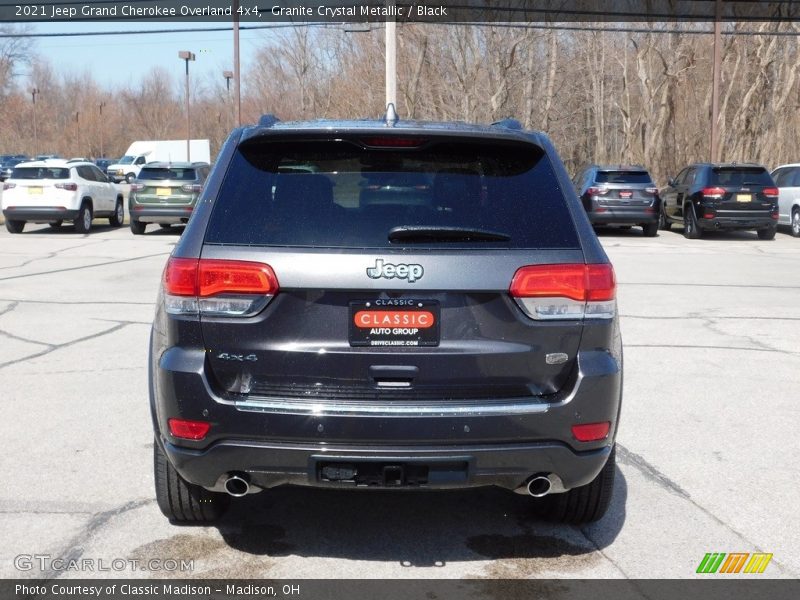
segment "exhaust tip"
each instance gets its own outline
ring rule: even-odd
[[[547,495],[551,491],[552,483],[548,477],[544,476],[535,476],[528,482],[527,486],[528,494],[533,497],[542,497]]]
[[[233,474],[224,482],[224,488],[229,495],[233,497],[244,497],[248,492],[250,487],[246,475],[242,474]]]

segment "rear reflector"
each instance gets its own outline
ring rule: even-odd
[[[558,264],[554,265],[539,265],[522,267],[515,273],[509,292],[526,314],[532,319],[561,319],[612,318],[616,311],[615,293],[616,285],[613,267],[609,264]]]
[[[278,282],[273,270],[269,265],[254,262],[211,259],[170,258],[164,271],[163,282],[167,312],[174,314],[200,314],[231,316],[249,316],[260,311],[279,290]]]
[[[575,425],[572,426],[572,433],[576,440],[583,442],[597,441],[605,439],[608,435],[610,428],[610,422],[598,422],[600,423],[595,423]]]
[[[207,434],[210,429],[210,424],[202,421],[195,421],[171,418],[168,421],[170,432],[174,437],[192,440],[202,440]]]

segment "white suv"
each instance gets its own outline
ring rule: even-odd
[[[97,166],[88,162],[78,162],[50,159],[45,161],[26,162],[18,164],[3,185],[2,208],[7,230],[11,233],[21,233],[26,222],[49,223],[52,228],[59,228],[64,221],[72,221],[76,233],[86,233],[91,229],[92,218],[105,216],[113,227],[120,227],[124,220],[123,194]]]
[[[779,214],[778,225],[789,225],[791,228],[791,234],[795,237],[800,237],[800,164],[788,164],[777,167],[771,174],[779,190]]]

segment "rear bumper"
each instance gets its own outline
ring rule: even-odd
[[[154,207],[138,204],[134,204],[129,207],[129,213],[132,219],[140,222],[149,223],[169,223],[173,224],[185,222],[190,218],[193,212],[193,206],[171,207],[166,208],[158,207]]]
[[[169,348],[154,365],[154,422],[167,457],[185,480],[221,492],[223,482],[231,472],[246,472],[255,486],[265,488],[286,484],[324,486],[349,484],[325,482],[319,475],[320,462],[393,465],[413,469],[419,467],[436,474],[439,464],[449,465],[425,483],[430,488],[467,487],[494,485],[514,490],[536,473],[555,473],[567,489],[586,484],[596,477],[606,461],[616,433],[621,397],[621,365],[607,351],[580,352],[576,372],[561,392],[545,399],[536,398],[407,404],[387,401],[384,406],[353,402],[317,403],[265,398],[236,402],[215,396],[204,376],[204,352]],[[199,442],[174,439],[168,432],[167,420],[174,417],[212,422],[208,438]],[[582,443],[571,438],[572,424],[611,421],[609,436],[605,440]]]
[[[595,478],[605,464],[611,451],[610,446],[591,451],[577,452],[562,444],[550,442],[510,445],[421,446],[369,446],[305,444],[283,444],[249,441],[230,441],[220,442],[203,451],[194,451],[165,442],[163,446],[169,459],[184,479],[218,492],[224,491],[224,482],[230,473],[247,473],[251,486],[262,489],[285,485],[351,488],[383,486],[358,484],[353,481],[327,481],[321,471],[324,465],[356,465],[363,470],[365,466],[375,465],[375,472],[386,466],[398,467],[408,473],[425,473],[424,483],[386,487],[442,489],[487,486],[497,486],[512,490],[519,488],[532,476],[541,473],[558,473],[566,490],[587,484]]]
[[[658,213],[651,207],[644,207],[635,209],[608,209],[603,212],[591,211],[588,215],[590,222],[594,225],[640,225],[658,222]],[[646,212],[644,208],[649,208],[650,212]]]
[[[701,229],[708,230],[721,230],[725,229],[729,230],[738,229],[761,229],[773,227],[777,227],[778,222],[767,213],[764,217],[748,217],[726,216],[719,216],[712,218],[704,218],[698,219],[698,225]]]
[[[59,207],[11,207],[3,210],[3,214],[6,220],[18,221],[41,222],[49,222],[61,220],[74,220],[78,215],[79,211],[74,209],[63,209]]]

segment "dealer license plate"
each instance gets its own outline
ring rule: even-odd
[[[350,304],[349,339],[350,346],[398,347],[439,346],[440,330],[439,324],[440,312],[439,302],[433,300],[391,299],[378,299],[369,301],[355,301]]]

